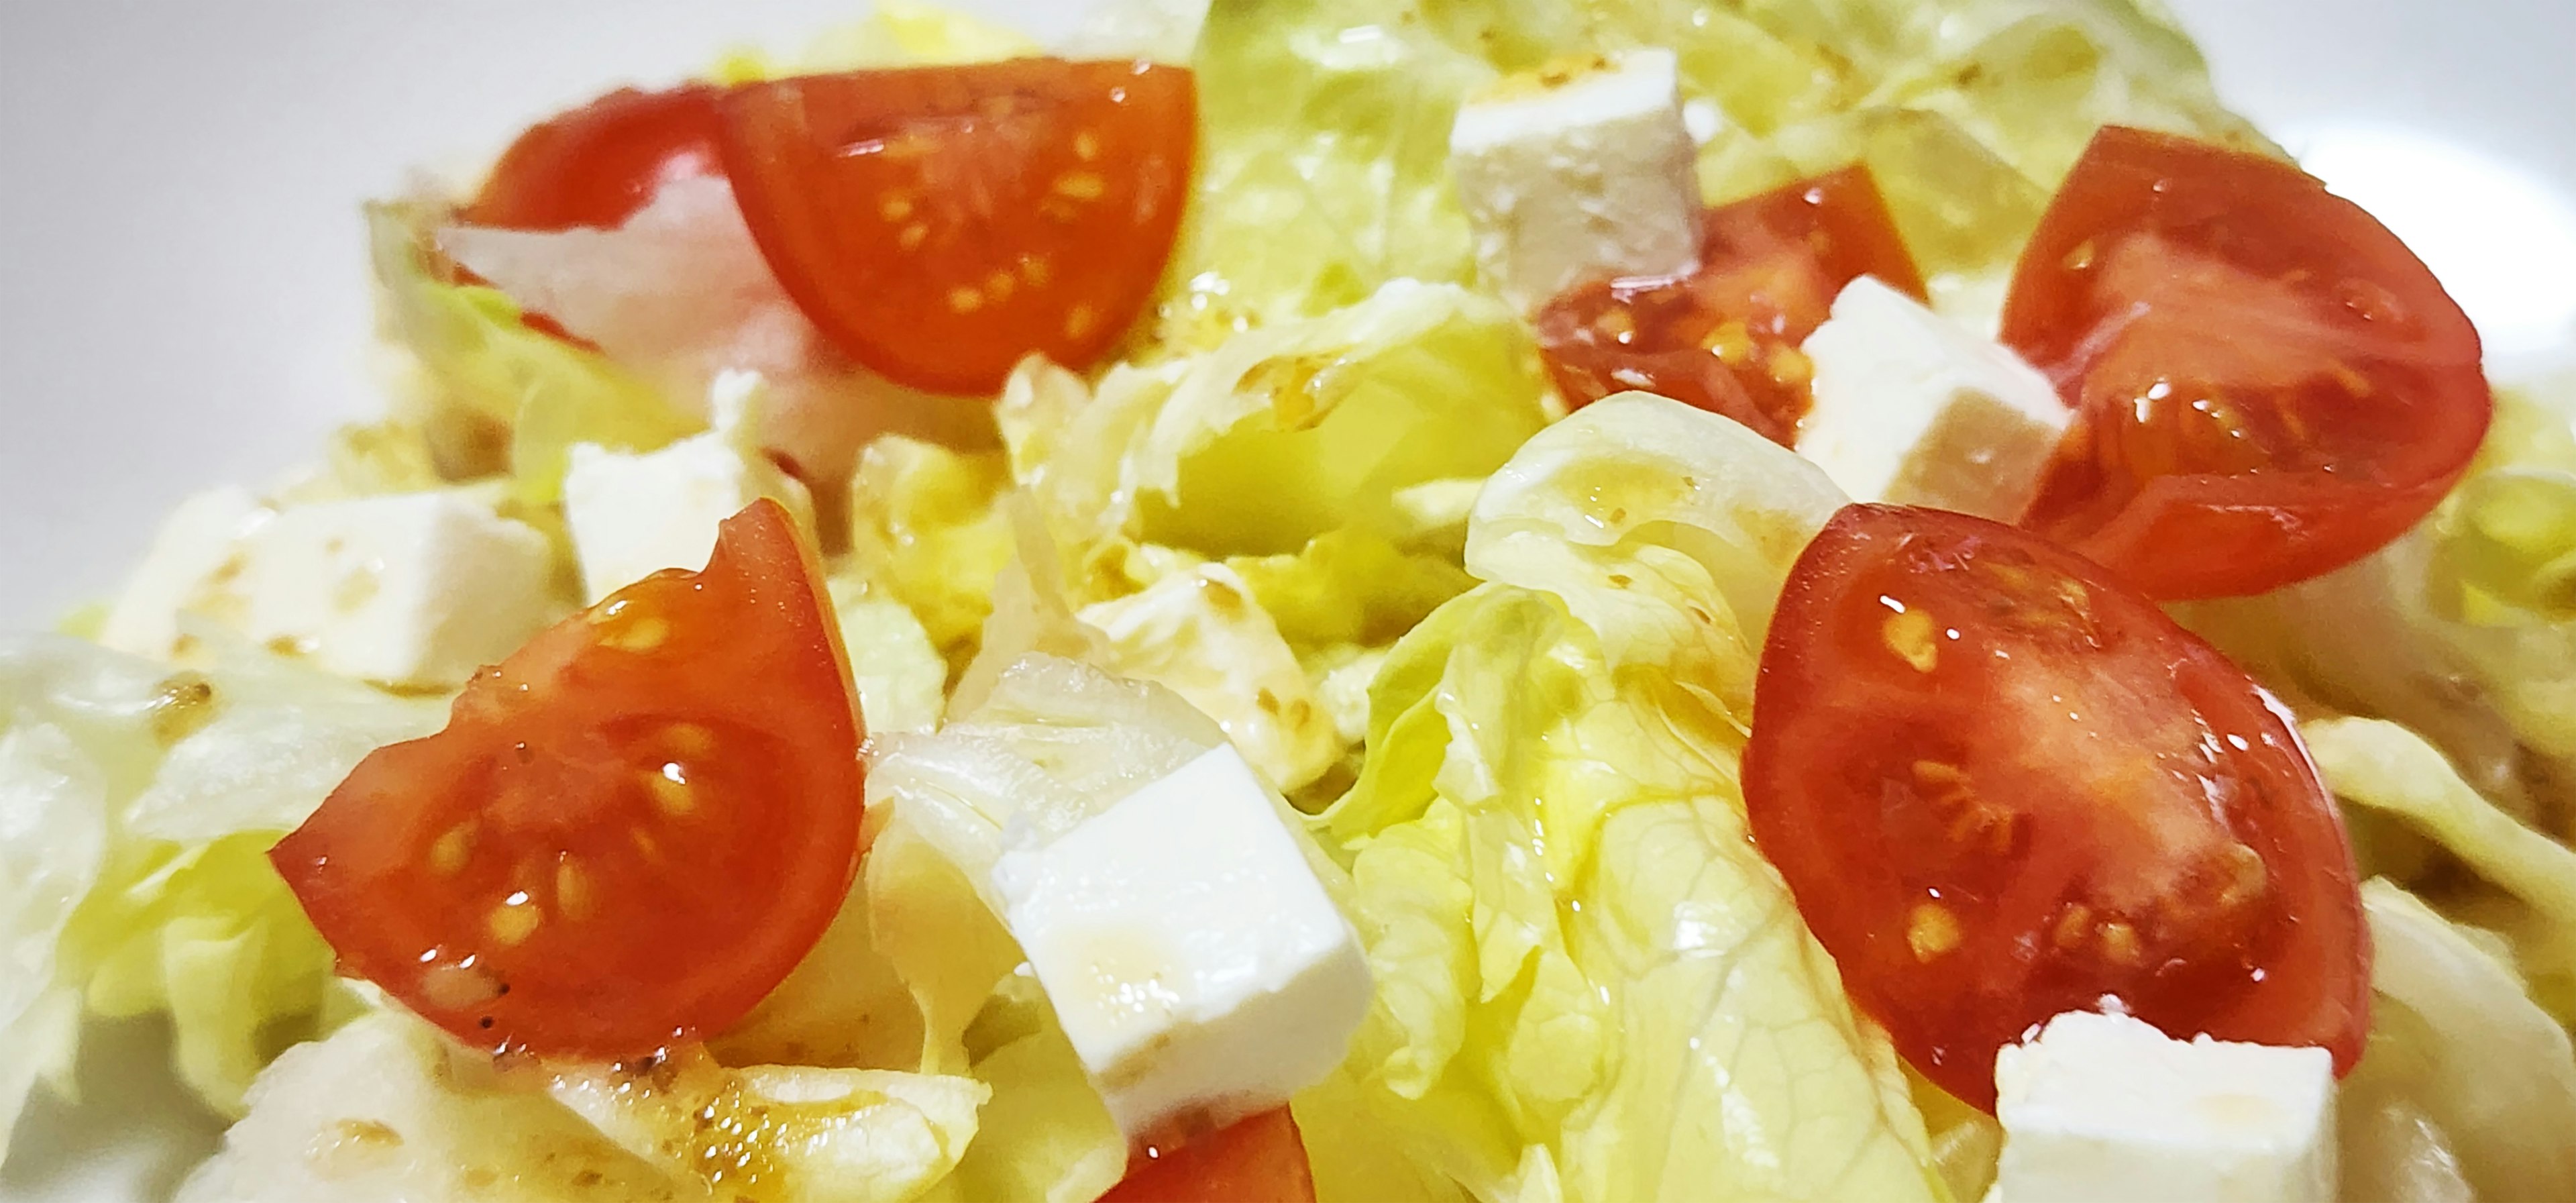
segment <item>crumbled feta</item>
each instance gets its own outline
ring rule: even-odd
[[[553,615],[551,548],[542,534],[456,492],[422,492],[287,507],[247,539],[242,586],[247,632],[255,639],[292,645],[332,672],[392,685],[447,687],[460,684],[479,667],[503,658],[546,624]]]
[[[2029,1042],[2003,1048],[1996,1059],[1997,1116],[2006,1132],[1996,1183],[1987,1203],[2047,1203],[2059,1200],[2199,1200],[2211,1203],[2324,1203],[2336,1196],[2332,1058],[2324,1049],[2171,1038],[2133,1017],[2072,1011],[2055,1017]]]
[[[1319,882],[1270,794],[1231,746],[1213,749],[1041,847],[1005,852],[992,874],[1007,923],[1052,1002],[1064,1029],[1124,1132],[1141,1136],[1167,1123],[1203,1117],[1218,1122],[1276,1105],[1333,1070],[1369,1006],[1371,978],[1357,938]]]
[[[242,542],[271,512],[243,488],[225,487],[198,494],[183,501],[161,525],[142,561],[134,569],[108,611],[100,633],[100,642],[112,648],[157,659],[171,655],[177,642],[179,615],[214,603],[223,586],[243,569]]]
[[[564,486],[564,510],[590,602],[662,569],[702,569],[714,548],[719,525],[761,496],[776,498],[809,527],[812,507],[804,487],[769,461],[752,442],[766,390],[756,373],[728,372],[718,376],[711,390],[715,429],[647,453],[624,453],[588,443],[574,446]]]
[[[1571,286],[1604,277],[1661,276],[1685,273],[1697,263],[1701,201],[1694,166],[1696,147],[1679,95],[1676,59],[1669,50],[1639,50],[1508,77],[1461,107],[1451,135],[1451,171],[1475,232],[1474,247],[1480,269],[1514,304],[1533,309]]]
[[[2070,416],[2045,378],[2008,350],[1951,322],[1873,277],[1862,276],[1843,289],[1829,317],[1801,347],[1814,366],[1812,410],[1801,426],[1796,448],[1856,500],[1932,506],[2007,521],[2017,518],[2029,500]]]

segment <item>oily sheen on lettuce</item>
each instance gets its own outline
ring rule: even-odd
[[[1730,421],[1640,393],[1600,401],[1534,438],[1487,484],[1468,529],[1467,568],[1487,583],[1449,603],[1394,647],[1372,687],[1365,775],[1319,822],[1351,873],[1345,901],[1366,942],[1380,990],[1349,1063],[1323,1096],[1366,1110],[1351,1140],[1312,1147],[1319,1178],[1364,1199],[1406,1192],[1388,1154],[1419,1179],[1451,1178],[1479,1199],[1933,1198],[1942,1195],[1901,1069],[1884,1036],[1849,1008],[1832,962],[1806,931],[1785,888],[1746,836],[1737,774],[1761,637],[1789,562],[1843,498],[1816,469]]]

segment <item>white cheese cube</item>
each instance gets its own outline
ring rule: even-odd
[[[1813,364],[1813,409],[1802,424],[1795,449],[1820,467],[1855,500],[1930,506],[2011,522],[2027,504],[2071,416],[2046,379],[2008,350],[1963,328],[1872,277],[1862,276],[1843,288],[1829,317],[1801,347]]]
[[[100,642],[111,648],[158,659],[172,655],[177,639],[180,614],[212,605],[227,584],[245,568],[243,541],[271,512],[239,487],[224,487],[186,498],[163,522],[143,560],[134,569],[108,611],[100,633]]]
[[[1473,226],[1476,259],[1483,274],[1513,303],[1530,310],[1574,285],[1601,278],[1667,276],[1689,271],[1698,261],[1701,203],[1694,165],[1696,149],[1680,98],[1675,56],[1667,50],[1638,50],[1508,77],[1461,107],[1451,135],[1451,171]]]
[[[1004,853],[992,881],[1005,903],[1004,914],[1074,1046],[1124,1132],[1139,1137],[1173,1121],[1203,1118],[1219,1123],[1278,1104],[1338,1066],[1371,1001],[1370,975],[1357,938],[1318,881],[1267,790],[1229,745],[1210,751],[1039,848]]]
[[[498,517],[486,506],[454,493],[427,492],[308,504],[285,509],[250,536],[244,583],[247,631],[254,639],[290,644],[333,672],[392,685],[452,687],[483,665],[500,660],[545,625],[553,614],[551,549],[543,534],[523,524]]]
[[[727,371],[712,387],[716,429],[647,453],[623,453],[587,443],[574,446],[564,486],[564,510],[590,602],[663,569],[702,569],[713,551],[720,523],[762,496],[776,498],[801,522],[811,525],[811,505],[806,490],[751,445],[748,436],[761,424],[755,411],[763,392],[759,375]]]
[[[2005,1139],[1991,1203],[2194,1200],[2209,1203],[2325,1203],[2336,1195],[2332,1060],[2326,1050],[2216,1041],[2206,1036],[2181,1042],[2134,1018],[2085,1012],[2056,1015],[2031,1041],[1999,1050],[1995,1069]]]

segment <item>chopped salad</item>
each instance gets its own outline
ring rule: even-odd
[[[1064,45],[892,0],[794,53],[734,51],[689,81],[622,89],[527,127],[477,180],[429,182],[367,208],[390,403],[292,475],[187,500],[113,599],[0,651],[0,1142],[32,1095],[67,1088],[88,1017],[167,1016],[174,1080],[230,1126],[182,1200],[907,1200],[2576,1199],[2576,386],[2487,379],[2476,330],[2407,247],[2215,102],[2192,44],[2144,0],[1145,2],[1113,5]]]

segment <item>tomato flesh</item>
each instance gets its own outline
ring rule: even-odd
[[[2420,261],[2375,219],[2291,165],[2178,137],[2116,127],[2103,129],[2073,169],[2018,264],[2003,320],[2002,339],[2049,375],[2077,416],[2022,523],[2089,554],[2156,598],[2186,599],[2259,593],[2332,570],[2377,549],[2424,517],[2462,474],[2483,439],[2493,408],[2474,329]]]
[[[967,65],[866,71],[753,83],[729,91],[720,103],[722,155],[746,219],[776,276],[809,317],[853,359],[898,382],[942,393],[992,393],[1021,358],[1034,351],[1070,367],[1089,367],[1106,353],[1149,300],[1172,247],[1187,195],[1196,137],[1195,79],[1187,69],[1141,63],[1037,58]]]
[[[1672,279],[1603,281],[1579,286],[1550,301],[1535,317],[1542,353],[1560,390],[1575,407],[1630,388],[1654,392],[1731,418],[1785,446],[1793,444],[1798,424],[1810,407],[1812,367],[1797,348],[1826,319],[1841,288],[1864,273],[1921,300],[1926,289],[1874,181],[1864,166],[1855,166],[1716,208],[1704,214],[1699,268]]]
[[[722,173],[717,145],[717,88],[694,84],[663,91],[620,90],[529,128],[505,151],[476,197],[458,213],[469,224],[535,231],[617,227],[648,204],[664,182]]]
[[[2169,1034],[2327,1047],[2340,1073],[2356,1063],[2367,1024],[2368,952],[2350,850],[2337,812],[2282,710],[2233,664],[2090,561],[2026,532],[1956,512],[1854,504],[1833,517],[1795,565],[1766,642],[1744,772],[1751,827],[1860,1007],[1889,1029],[1900,1052],[1946,1091],[1991,1110],[1995,1051],[2060,1011],[2094,1009],[2107,996]]]
[[[1192,1138],[1172,1149],[1148,1148],[1131,1158],[1128,1174],[1099,1203],[1314,1203],[1316,1196],[1310,1167],[1300,1133],[1287,1107],[1249,1117],[1219,1130]]]
[[[766,995],[817,941],[845,898],[861,855],[861,734],[847,660],[810,552],[781,507],[763,499],[728,521],[704,572],[660,572],[552,628],[466,685],[441,733],[375,751],[270,856],[336,954],[343,972],[368,979],[450,1033],[485,1048],[616,1058],[723,1029]]]

